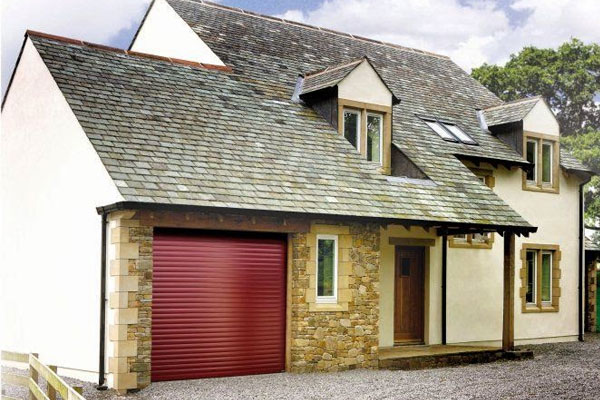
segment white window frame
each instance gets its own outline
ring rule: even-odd
[[[534,185],[538,183],[538,169],[539,165],[538,161],[538,154],[539,150],[538,146],[540,145],[539,140],[530,138],[528,138],[526,142],[526,146],[530,143],[534,143],[535,144],[534,155],[534,161],[533,159],[534,165],[533,173],[534,175],[534,180],[531,180],[527,179],[528,184],[534,184]],[[527,159],[527,151],[528,153],[527,147],[525,150],[526,157]]]
[[[441,125],[457,138],[461,143],[471,145],[477,145],[478,143],[469,135],[461,129],[458,125],[454,124],[446,123],[442,122]]]
[[[552,186],[553,185],[553,181],[554,175],[553,177],[554,149],[554,142],[545,140],[540,142],[542,147],[541,150],[542,157],[541,164],[542,162],[541,168],[542,166],[541,175],[541,181],[542,185],[548,186]],[[550,147],[550,180],[548,181],[544,181],[543,178],[543,149],[544,145],[549,145]]]
[[[315,260],[316,266],[315,289],[316,299],[316,303],[327,304],[337,303],[338,299],[338,254],[339,250],[338,245],[338,235],[331,235],[319,234],[316,238]],[[319,240],[334,240],[334,255],[333,288],[334,296],[319,296],[318,291],[319,267]]]
[[[342,133],[345,139],[345,114],[348,113],[353,114],[357,116],[357,133],[356,146],[356,150],[360,152],[361,146],[362,127],[361,114],[362,114],[360,110],[350,108],[346,108],[344,107],[342,113],[343,111],[343,116],[342,120],[344,125],[342,128]]]
[[[550,266],[549,264],[550,270],[550,277],[549,296],[549,300],[543,300],[542,298],[541,302],[543,306],[547,306],[552,304],[552,288],[553,272],[552,274],[554,259],[553,261],[554,256],[553,251],[549,251],[545,250],[541,251],[541,255],[540,259],[543,260],[543,258],[544,254],[548,254],[550,257]],[[542,288],[543,280],[541,285],[540,286],[540,290],[543,292]],[[540,267],[543,268],[543,262]],[[542,270],[542,276],[543,274],[543,269]],[[541,294],[540,297],[541,299]]]
[[[528,302],[525,304],[530,305],[537,305],[537,288],[538,262],[538,254],[539,250],[531,249],[525,251],[528,253],[533,253],[534,255],[533,275],[532,294],[532,302]]]
[[[423,121],[427,124],[430,129],[432,130],[440,137],[444,140],[454,142],[459,142],[459,140],[448,130],[435,120],[424,119]]]
[[[367,122],[366,136],[365,140],[368,140],[368,120],[369,116],[371,116],[378,117],[380,121],[379,128],[379,154],[380,158],[379,163],[379,165],[383,165],[383,133],[384,115],[379,113],[369,112],[367,112],[367,119],[366,124]],[[366,153],[367,149],[365,149]],[[368,156],[367,154],[364,155]]]

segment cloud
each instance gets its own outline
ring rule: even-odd
[[[401,1],[389,0],[326,0],[316,9],[306,12],[294,9],[283,13],[280,17],[364,36],[448,55],[463,68],[468,70],[483,63],[503,63],[507,61],[511,53],[517,53],[523,46],[555,47],[575,36],[587,42],[600,42],[600,30],[597,25],[600,12],[600,1],[596,0],[408,0]],[[526,16],[517,25],[511,18],[518,14]]]
[[[150,0],[104,0],[100,1],[88,0],[2,0],[2,36],[1,40],[2,64],[2,90],[3,94],[7,84],[23,40],[23,36],[26,30],[30,29],[109,45],[122,44],[124,40],[123,35],[131,35],[141,20],[146,10]]]

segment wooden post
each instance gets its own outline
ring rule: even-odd
[[[38,373],[30,364],[29,366],[29,370],[30,378],[37,384],[39,384],[38,377]],[[37,400],[37,398],[33,392],[34,391],[29,390],[29,399],[32,400]],[[33,356],[37,358],[39,357],[39,353],[32,353]]]
[[[56,400],[56,391],[54,387],[48,382],[46,383],[47,389],[47,395],[49,399],[50,400]],[[57,367],[55,366],[50,365],[47,367],[55,373],[57,373]]]
[[[515,234],[511,232],[505,232],[504,239],[504,267],[503,290],[504,294],[503,299],[503,323],[502,346],[502,351],[510,351],[514,350],[514,307],[515,263]]]

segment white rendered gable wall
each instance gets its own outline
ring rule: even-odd
[[[224,65],[217,55],[211,50],[191,28],[165,0],[154,0],[148,13],[132,45],[131,50],[161,56],[216,65]]]
[[[374,104],[388,106],[392,106],[392,94],[382,81],[380,77],[366,60],[359,65],[347,76],[338,84],[338,97],[344,99],[357,101],[370,104]]]
[[[96,207],[122,201],[122,197],[32,42],[28,39],[26,43],[2,112],[2,130],[0,134],[0,310],[0,342],[3,350],[23,352],[38,352],[43,362],[59,366],[59,373],[96,381],[98,369],[101,229],[101,218],[96,211]]]
[[[535,106],[530,111],[523,120],[523,131],[541,133],[548,135],[559,136],[559,125],[554,115],[551,110],[543,100],[539,100]]]

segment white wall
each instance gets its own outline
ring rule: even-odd
[[[338,84],[338,97],[344,99],[357,101],[372,104],[376,104],[386,106],[392,106],[392,94],[384,84],[379,76],[366,60],[360,64],[345,78]]]
[[[131,50],[145,53],[215,65],[224,65],[217,55],[211,50],[165,0],[155,0],[142,25],[132,46]]]
[[[561,173],[559,194],[522,191],[522,171],[517,169],[509,170],[501,167],[494,172],[496,180],[495,192],[528,221],[540,229],[528,238],[516,237],[515,279],[515,339],[517,343],[529,343],[576,340],[578,332],[578,221],[578,180]],[[500,345],[502,336],[503,294],[503,238],[496,233],[493,249],[474,249],[448,248],[447,273],[447,343]],[[558,244],[562,253],[560,285],[561,289],[560,312],[532,313],[521,313],[520,288],[522,284],[519,272],[521,268],[520,251],[523,243]],[[422,238],[436,238],[419,228],[412,228],[410,232],[400,226],[390,226],[381,230],[380,313],[380,347],[393,346],[394,298],[394,246],[389,245],[389,237]],[[438,237],[435,247],[428,248],[429,263],[426,267],[425,342],[429,344],[441,343],[441,241]],[[484,163],[481,168],[493,168]]]
[[[525,117],[523,120],[523,130],[525,131],[541,133],[548,135],[559,136],[559,125],[552,112],[545,102],[541,98],[532,109]]]
[[[28,39],[2,114],[2,130],[0,134],[0,272],[1,348],[24,352],[38,352],[44,362],[83,371],[98,371],[98,355],[101,219],[94,208],[123,200],[118,191],[32,43]],[[96,374],[75,375],[95,380]]]

